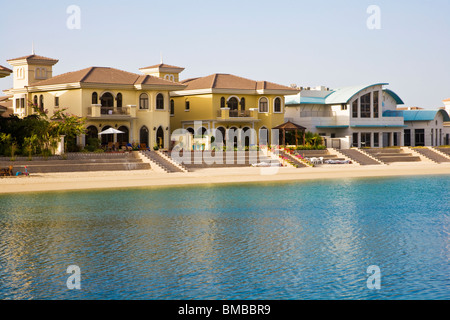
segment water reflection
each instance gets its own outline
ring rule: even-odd
[[[449,217],[449,194],[441,191],[450,189],[449,178],[435,178],[375,179],[296,183],[283,185],[236,186],[205,188],[188,188],[57,193],[36,196],[28,195],[0,197],[0,298],[7,299],[338,299],[418,298],[448,299]],[[379,265],[383,273],[383,290],[379,292],[368,291],[365,285],[367,267],[372,264]],[[77,264],[82,270],[82,291],[68,291],[65,285],[67,265]]]

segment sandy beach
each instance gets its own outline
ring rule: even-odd
[[[79,190],[135,188],[150,187],[164,187],[194,185],[204,185],[245,183],[290,182],[308,180],[339,179],[371,177],[383,177],[433,175],[450,175],[450,164],[400,163],[389,165],[369,166],[341,165],[299,169],[285,168],[238,168],[204,169],[193,172],[172,174],[158,173],[151,170],[134,171],[100,172],[55,173],[41,174],[34,174],[28,177],[12,177],[0,178],[0,194],[32,192],[38,192]]]

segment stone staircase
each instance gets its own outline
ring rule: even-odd
[[[167,173],[181,173],[185,172],[183,169],[173,163],[157,152],[155,151],[140,151],[143,156],[150,160],[153,166],[157,165],[156,166],[163,171]]]
[[[418,156],[414,156],[410,153],[406,153],[403,149],[399,148],[382,148],[378,149],[364,149],[363,151],[367,153],[376,159],[382,162],[387,164],[399,162],[421,162],[421,158]]]
[[[22,157],[16,158],[16,161],[9,161],[4,158],[0,159],[0,167],[4,167],[13,166],[13,174],[18,171],[23,172],[26,165],[29,174],[40,173],[82,172],[110,171],[151,170],[150,165],[141,161],[134,153],[96,154],[90,154],[76,153],[67,155],[67,160],[60,156],[54,157],[49,157],[47,160],[41,157],[33,157],[32,161],[28,161],[26,157]]]
[[[289,160],[295,164],[297,168],[304,168],[309,167],[299,159],[294,156],[291,155],[282,150],[279,150],[279,154],[283,157],[287,157]]]
[[[432,161],[439,164],[444,163],[450,163],[450,157],[448,158],[438,153],[438,151],[433,149],[434,148],[428,148],[424,147],[422,148],[413,148],[413,152],[414,151]]]
[[[348,160],[348,159],[340,157],[334,153],[333,154],[332,150],[326,149],[328,150],[296,150],[295,153],[300,155],[305,158],[322,158],[325,160],[323,161],[330,160]]]
[[[249,167],[253,165],[253,164],[266,163],[276,166],[280,166],[280,162],[262,154],[262,152],[239,152],[231,151],[219,153],[208,151],[190,151],[192,152],[182,153],[173,156],[169,151],[167,154],[174,161],[178,164],[180,164],[185,168],[190,171],[198,169],[215,168]]]
[[[382,164],[381,162],[376,160],[369,156],[361,152],[357,149],[340,149],[339,152],[350,159],[354,162],[359,164],[360,165],[364,166],[369,165],[378,165]]]
[[[450,159],[450,148],[448,147],[435,147],[434,149],[441,153],[445,156],[448,156]]]

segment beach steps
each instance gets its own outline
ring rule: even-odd
[[[284,151],[280,150],[280,155],[287,158],[297,166],[297,168],[302,168],[309,167],[299,159],[294,156],[292,156]]]
[[[399,162],[420,162],[421,158],[418,156],[413,156],[412,153],[406,153],[403,149],[399,148],[380,148],[378,149],[375,148],[371,149],[362,149],[362,151],[367,153],[376,159],[386,164],[394,163]]]
[[[299,150],[293,151],[297,154],[300,155],[305,158],[322,158],[325,160],[323,161],[330,160],[339,160],[343,161],[348,160],[348,159],[340,157],[332,152],[333,151],[328,149],[326,150]]]
[[[167,173],[181,173],[186,172],[181,168],[167,159],[162,155],[155,151],[141,151],[141,154],[149,159],[153,164],[153,166],[157,166],[163,171]]]
[[[448,158],[443,155],[442,155],[432,148],[423,147],[413,148],[413,152],[414,151],[428,159],[434,162],[439,164],[444,163],[450,163],[450,157],[448,157]]]
[[[262,154],[261,152],[238,152],[232,151],[224,152],[221,154],[209,151],[192,151],[190,152],[180,152],[179,154],[173,155],[169,151],[167,154],[172,160],[178,162],[176,163],[182,162],[182,164],[187,170],[191,171],[196,169],[217,168],[248,167],[254,164],[265,163],[275,166],[279,166],[280,162]]]
[[[443,154],[446,156],[450,157],[450,147],[435,147],[434,149]]]
[[[26,157],[20,157],[16,158],[16,161],[10,161],[3,158],[0,161],[0,167],[7,167],[11,165],[13,166],[13,173],[25,171],[24,166],[30,174],[41,173],[83,172],[108,171],[150,170],[150,166],[137,158],[132,153],[112,154],[81,154],[67,154],[67,160],[60,156],[54,157],[50,157],[46,160],[41,157],[36,157],[31,160],[33,161],[28,161]]]
[[[381,162],[376,160],[369,156],[361,152],[357,149],[340,149],[339,152],[350,159],[354,162],[357,163],[362,166],[371,165],[378,165],[382,164]]]

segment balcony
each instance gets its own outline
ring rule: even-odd
[[[243,110],[244,111],[238,110],[231,110],[228,108],[223,108],[217,111],[217,115],[218,121],[254,121],[258,120],[257,109]]]
[[[87,118],[110,119],[128,119],[136,117],[136,106],[130,105],[122,107],[116,108],[118,107],[103,107],[100,105],[91,105],[88,110]]]

